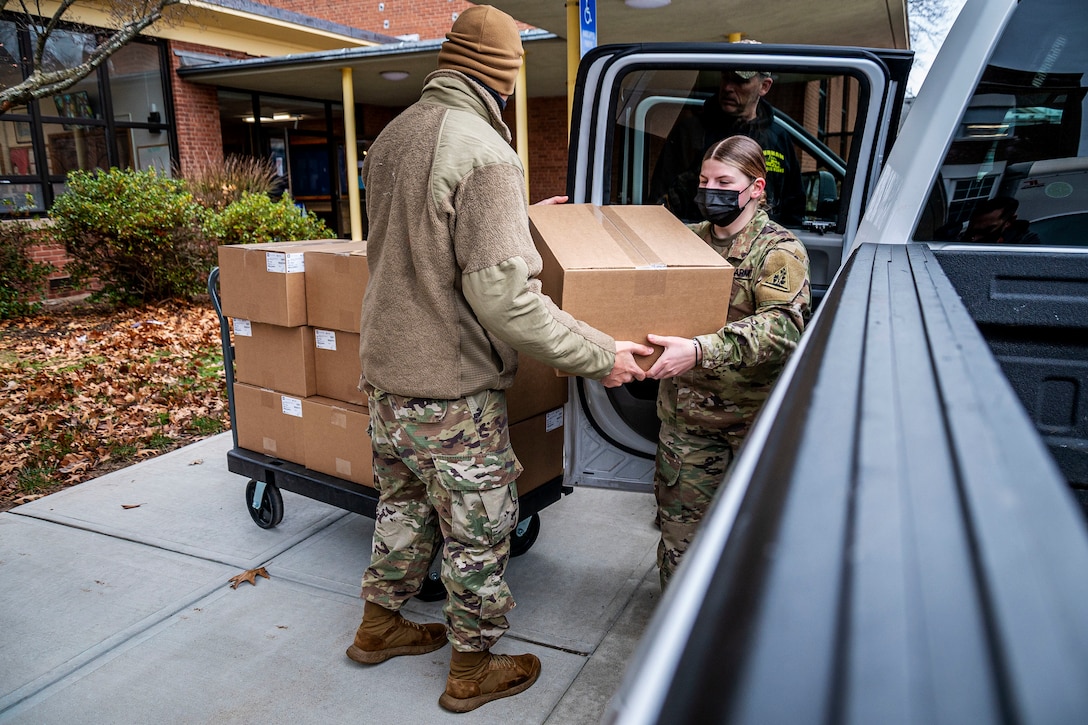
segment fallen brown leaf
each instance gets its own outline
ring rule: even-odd
[[[260,568],[248,570],[240,574],[236,575],[229,580],[232,589],[236,589],[242,582],[248,582],[255,586],[256,584],[256,577],[260,576],[270,580],[270,577],[264,567],[258,567]]]
[[[0,511],[58,490],[191,443],[230,428],[218,318],[209,300],[173,301],[131,309],[79,304],[63,306],[21,319],[0,321]]]

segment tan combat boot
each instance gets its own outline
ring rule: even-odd
[[[353,645],[347,649],[347,656],[358,663],[376,664],[399,655],[417,655],[432,652],[444,646],[447,641],[445,625],[436,623],[420,624],[407,620],[398,612],[391,611],[367,600],[364,605],[364,616],[355,636]]]
[[[492,700],[515,695],[529,688],[537,680],[541,668],[539,659],[533,654],[515,655],[493,655],[489,652],[462,652],[453,650],[446,690],[439,700],[439,704],[447,710],[460,713],[471,711]]]

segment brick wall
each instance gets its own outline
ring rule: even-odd
[[[566,189],[568,143],[567,124],[567,99],[563,97],[553,98],[529,98],[528,129],[530,140],[529,167],[529,193],[531,203],[552,196],[564,194]],[[509,126],[514,129],[515,121],[511,113],[514,104],[510,104],[507,109]]]
[[[223,154],[217,91],[215,87],[191,83],[181,80],[176,73],[181,61],[172,51],[181,50],[218,55],[225,59],[246,57],[240,54],[188,43],[172,42],[170,46],[170,73],[174,104],[175,126],[179,150],[179,163],[182,174],[191,166],[201,166],[207,163],[222,160]]]
[[[453,22],[454,16],[474,4],[460,0],[367,0],[362,3],[351,0],[269,0],[265,4],[337,23],[386,35],[399,36],[417,35],[422,40],[443,38]],[[531,26],[518,24],[523,30]]]

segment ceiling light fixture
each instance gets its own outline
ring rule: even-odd
[[[395,82],[404,80],[409,77],[409,72],[398,70],[386,70],[380,72],[381,77],[386,80]]]
[[[654,9],[666,6],[670,4],[671,0],[624,0],[625,4],[629,7],[636,9]]]
[[[261,123],[270,123],[283,122],[298,121],[304,118],[303,114],[281,113],[276,113],[271,116],[260,116]],[[243,122],[250,123],[255,123],[255,118],[251,114],[242,118]]]

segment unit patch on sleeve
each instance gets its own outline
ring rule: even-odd
[[[757,285],[757,298],[761,301],[791,301],[802,289],[804,278],[804,268],[801,262],[793,255],[781,250],[772,250],[763,263],[763,272]]]

